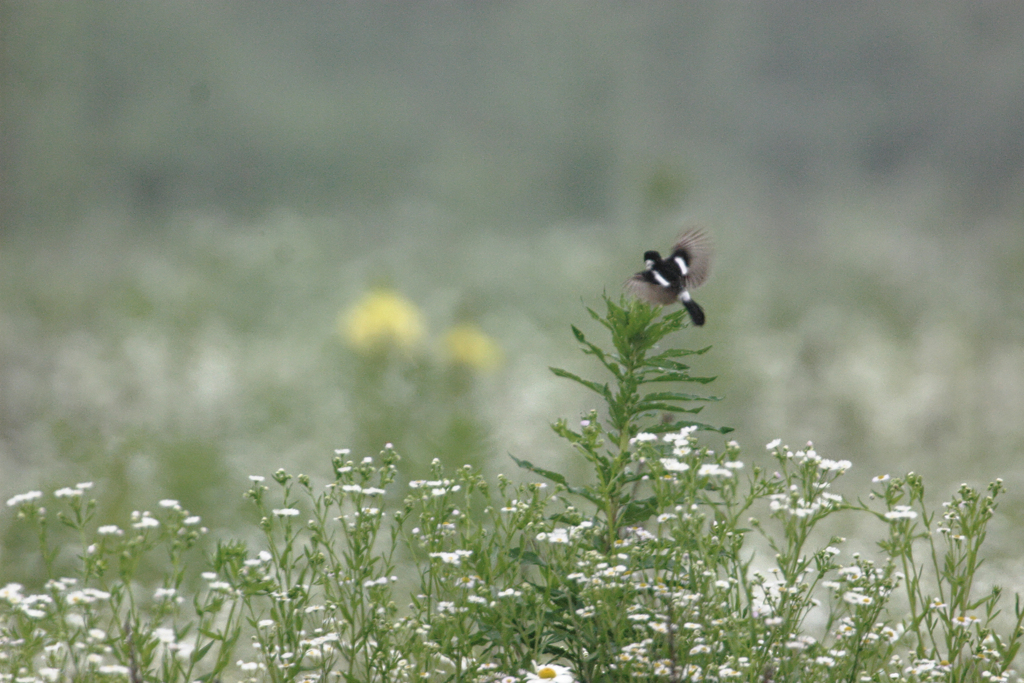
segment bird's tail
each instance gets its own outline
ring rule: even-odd
[[[696,302],[691,299],[684,299],[682,302],[689,314],[694,325],[701,326],[705,324],[705,315],[701,307]]]

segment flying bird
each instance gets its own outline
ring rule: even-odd
[[[700,229],[690,229],[683,232],[673,246],[671,254],[663,259],[658,251],[648,251],[644,253],[645,269],[631,277],[625,284],[627,290],[639,298],[658,305],[669,305],[678,301],[686,308],[694,325],[700,326],[705,323],[705,315],[702,309],[692,298],[689,290],[700,286],[708,277],[712,250],[710,238]]]

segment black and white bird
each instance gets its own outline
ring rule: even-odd
[[[673,246],[671,254],[663,259],[658,251],[648,251],[644,253],[645,269],[626,281],[626,288],[637,297],[658,305],[669,305],[678,301],[686,308],[694,325],[700,326],[705,323],[705,315],[702,309],[692,298],[689,290],[699,286],[708,278],[711,256],[711,241],[703,230],[691,229],[683,232]]]

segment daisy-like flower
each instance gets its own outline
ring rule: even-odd
[[[557,528],[549,532],[542,532],[537,535],[537,540],[558,544],[566,544],[570,541],[568,529],[562,528]]]
[[[731,470],[713,463],[707,463],[702,465],[698,471],[698,476],[719,476],[728,478],[733,476]]]
[[[889,520],[892,521],[900,519],[915,519],[919,514],[910,507],[912,506],[904,505],[896,505],[893,510],[885,513],[884,517]]]
[[[24,503],[32,501],[42,497],[43,493],[40,491],[30,491],[25,493],[16,495],[6,501],[6,505],[10,507],[18,506]]]
[[[847,591],[843,596],[843,600],[849,604],[858,605],[869,605],[873,603],[873,599],[871,597],[855,591]]]
[[[665,470],[671,472],[682,472],[690,469],[689,465],[674,458],[661,458],[660,461]]]
[[[459,549],[453,552],[434,552],[429,554],[430,557],[437,558],[447,564],[460,565],[463,557],[467,557],[471,555],[472,551]]]
[[[525,681],[528,683],[576,683],[571,671],[568,667],[551,664],[537,666],[534,672],[528,672]]]

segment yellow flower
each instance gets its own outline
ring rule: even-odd
[[[424,336],[424,326],[420,312],[412,303],[395,292],[381,289],[370,292],[339,318],[338,325],[338,332],[346,338],[351,346],[359,351],[371,351],[388,346],[393,345],[409,350],[415,347]]]
[[[503,358],[502,350],[493,339],[484,333],[475,325],[468,323],[464,323],[452,327],[445,336],[444,345],[448,357],[453,363],[465,365],[478,371],[489,372],[501,365]]]

